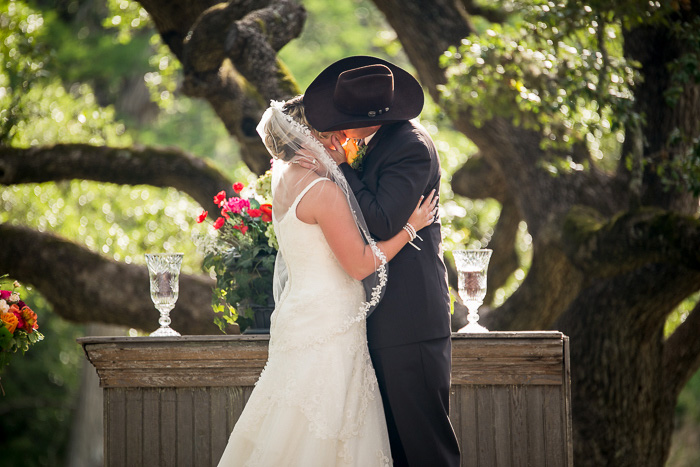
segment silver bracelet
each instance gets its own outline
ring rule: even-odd
[[[416,238],[417,238],[422,241],[424,240],[417,234],[417,230],[411,224],[407,222],[407,224],[412,230],[414,234],[412,240]]]
[[[420,251],[421,249],[413,243],[413,241],[416,237],[421,238],[419,237],[418,237],[414,227],[409,223],[407,222],[405,226],[403,228],[409,235],[410,239],[408,243],[416,249]]]
[[[407,223],[407,224],[403,226],[403,230],[405,230],[408,234],[410,239],[409,242],[415,239],[416,237],[416,233],[412,226],[411,225]]]

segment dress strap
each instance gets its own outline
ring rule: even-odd
[[[321,177],[314,180],[307,185],[299,194],[290,208],[290,210],[295,212],[296,211],[296,207],[297,205],[306,193],[317,183],[321,181],[329,181],[331,180],[325,177]]]

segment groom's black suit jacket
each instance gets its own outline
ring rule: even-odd
[[[438,155],[434,143],[424,128],[414,121],[405,121],[382,126],[370,141],[361,171],[355,171],[347,164],[340,165],[358,201],[371,234],[378,240],[388,239],[400,232],[415,208],[421,195],[427,196],[433,188],[439,193],[441,175]],[[436,222],[417,233],[424,241],[414,240],[420,251],[408,244],[389,262],[387,287],[383,298],[367,321],[368,344],[371,349],[412,343],[449,336],[451,332],[447,278],[442,253],[440,223]]]

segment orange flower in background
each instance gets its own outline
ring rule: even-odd
[[[23,354],[34,344],[45,338],[39,330],[37,314],[21,300],[19,291],[17,289],[21,286],[18,281],[14,281],[12,290],[0,290],[0,371],[9,364],[14,354],[19,352]]]
[[[12,312],[7,312],[0,315],[0,319],[3,325],[7,328],[10,333],[14,333],[14,332],[18,325],[19,321],[18,317]]]
[[[265,222],[271,222],[272,218],[271,216],[272,214],[272,205],[270,204],[263,204],[259,207],[262,212],[262,220]]]
[[[256,209],[252,208],[247,210],[248,213],[252,218],[256,218],[261,216],[262,214],[262,210],[260,209]]]

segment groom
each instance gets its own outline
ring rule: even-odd
[[[408,244],[389,264],[388,282],[384,297],[367,321],[368,344],[383,400],[394,466],[458,466],[460,453],[456,437],[448,417],[451,367],[451,336],[449,297],[445,267],[442,257],[440,223],[436,222],[419,231],[413,246]],[[387,239],[401,231],[422,195],[428,195],[433,188],[440,193],[440,166],[436,147],[426,130],[412,119],[420,114],[424,100],[422,88],[408,72],[389,62],[370,56],[353,56],[338,61],[327,68],[310,84],[304,96],[305,113],[310,124],[319,131],[343,130],[347,137],[364,140],[367,145],[358,170],[354,170],[338,152],[333,154],[356,196],[371,234],[379,240]]]

